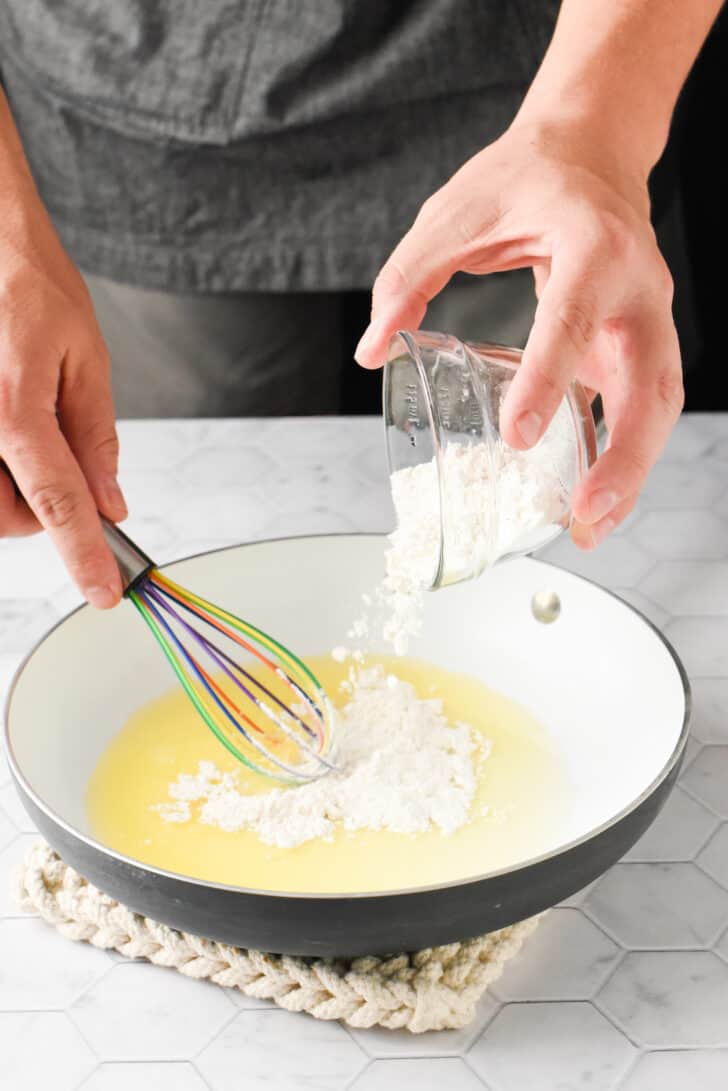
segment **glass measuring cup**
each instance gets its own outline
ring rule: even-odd
[[[502,403],[523,354],[518,349],[486,344],[470,344],[440,333],[400,331],[392,340],[384,373],[383,396],[387,454],[394,502],[400,522],[422,509],[423,527],[427,526],[426,504],[436,505],[434,531],[431,511],[429,531],[432,539],[432,589],[478,576],[487,566],[505,558],[528,554],[550,542],[571,524],[570,498],[574,488],[597,456],[596,430],[587,395],[580,383],[572,383],[543,438],[528,452],[513,451],[502,439],[499,426]]]

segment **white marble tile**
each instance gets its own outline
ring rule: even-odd
[[[728,678],[691,678],[692,702],[691,730],[703,743],[728,744]]]
[[[620,943],[629,948],[674,948],[703,947],[712,943],[728,924],[728,892],[721,887],[691,863],[618,864],[608,872],[592,891],[584,904],[584,909]]]
[[[614,588],[615,594],[634,607],[658,628],[662,629],[667,623],[670,616],[668,612],[648,598],[639,590],[632,588]]]
[[[190,422],[171,420],[167,421],[123,420],[118,423],[120,446],[119,468],[121,474],[134,470],[162,470],[174,467],[189,451],[192,432]]]
[[[0,566],[0,599],[46,599],[69,579],[58,553],[46,534],[40,533],[30,537],[3,539],[3,560]]]
[[[719,819],[680,788],[675,787],[652,825],[629,852],[622,858],[626,861],[669,861],[692,860],[718,824]]]
[[[304,1088],[338,1091],[349,1084],[366,1063],[366,1056],[343,1028],[334,1022],[322,1021],[277,1009],[242,1011],[202,1052],[194,1062],[213,1091],[239,1091],[243,1078],[251,1088],[269,1085],[272,1091],[299,1091]]]
[[[183,543],[185,539],[204,538],[214,532],[215,540],[222,543],[242,542],[260,538],[268,515],[276,509],[261,485],[247,489],[232,488],[186,491],[178,496],[178,503],[165,520],[175,538]],[[184,556],[191,551],[184,549]]]
[[[703,432],[712,436],[715,442],[719,443],[728,438],[728,414],[719,412],[696,412],[694,413],[683,413],[682,417],[678,423],[677,427],[682,428],[684,423],[693,423]]]
[[[123,525],[122,530],[148,553],[155,560],[161,560],[174,541],[174,536],[171,529],[165,519],[153,516],[146,516],[133,512]]]
[[[728,746],[705,746],[692,762],[680,780],[682,785],[696,798],[722,818],[728,818]]]
[[[695,862],[710,876],[728,890],[728,823],[724,823],[718,829],[698,855]],[[728,919],[724,922],[728,925]]]
[[[580,908],[591,890],[596,885],[597,879],[561,902],[558,907],[561,908]]]
[[[292,506],[281,504],[275,514],[266,519],[260,537],[269,538],[307,534],[369,533],[385,534],[391,530],[393,523],[386,506],[381,503],[376,493],[361,489],[355,504],[350,504],[346,514],[324,504],[316,504],[302,508],[300,499]]]
[[[143,1062],[125,1063],[102,1063],[80,1087],[78,1091],[208,1091],[207,1085],[189,1062]]]
[[[697,463],[659,463],[651,471],[642,494],[647,509],[692,509],[701,508],[710,509],[725,491],[725,468],[711,459],[705,459]]]
[[[726,963],[728,963],[728,927],[725,932],[714,946],[714,951],[723,958]]]
[[[445,1058],[433,1059],[416,1059],[379,1060],[372,1063],[351,1085],[351,1091],[416,1091],[483,1091],[483,1084],[473,1072],[462,1060]]]
[[[655,563],[655,559],[626,537],[614,536],[597,549],[590,551],[579,550],[567,536],[563,536],[540,553],[539,557],[585,577],[597,583],[611,588],[638,586]]]
[[[171,1060],[192,1058],[224,1026],[235,1010],[225,991],[211,984],[187,978],[177,972],[142,963],[133,962],[114,964],[105,977],[81,996],[68,1010],[74,1021],[103,1060]]]
[[[304,510],[296,509],[292,510],[282,509],[266,521],[261,529],[260,537],[264,539],[273,539],[300,535],[337,534],[355,533],[360,529],[353,518],[347,517],[325,509],[318,510],[310,509]]]
[[[330,465],[346,462],[357,452],[379,441],[384,451],[383,429],[380,418],[362,417],[319,417],[313,429],[301,418],[278,418],[270,421],[264,440],[267,450],[277,451],[279,460],[288,465]]]
[[[23,658],[22,653],[17,653],[0,656],[0,696],[4,702],[6,696],[14,675]]]
[[[68,582],[56,590],[49,598],[49,603],[57,613],[59,617],[65,617],[78,607],[84,604],[84,600],[79,590],[72,583]]]
[[[702,456],[708,453],[716,442],[714,433],[710,428],[706,428],[703,419],[703,414],[695,414],[682,418],[671,434],[660,458],[660,463],[669,463],[678,462],[693,463]]]
[[[0,736],[0,788],[9,784],[11,780],[11,776],[9,768],[4,740]],[[0,818],[0,831],[2,828],[2,818]],[[0,843],[2,839],[2,833],[0,832]]]
[[[716,954],[706,951],[647,951],[628,953],[597,997],[597,1003],[605,1011],[640,1044],[650,1047],[708,1047],[728,1045],[728,967]]]
[[[11,822],[3,809],[0,809],[0,850],[11,844],[17,835],[18,831],[14,823]]]
[[[728,1084],[728,1050],[667,1050],[647,1053],[638,1059],[637,1064],[624,1083],[620,1085],[619,1091],[686,1091],[689,1087],[699,1091],[724,1091]]]
[[[270,1009],[276,1006],[274,1001],[262,999],[247,995],[237,988],[228,988],[227,995],[237,1008],[248,1010],[253,1010]]]
[[[668,622],[664,631],[667,638],[674,646],[679,654],[690,677],[728,677],[728,617],[681,617]]]
[[[494,997],[486,993],[478,1003],[476,1015],[472,1022],[463,1029],[426,1032],[415,1034],[402,1030],[390,1030],[380,1027],[365,1029],[348,1028],[349,1033],[369,1056],[376,1058],[400,1058],[457,1055],[465,1052],[471,1043],[482,1031],[498,1010],[499,1004]],[[528,942],[534,941],[532,936]]]
[[[548,912],[517,958],[506,963],[502,975],[491,988],[501,1000],[530,1000],[587,999],[598,989],[621,956],[618,946],[576,908],[559,908]]]
[[[60,615],[50,602],[27,598],[0,599],[0,657],[25,655],[34,643],[50,629],[59,620]]]
[[[703,748],[703,744],[691,734],[686,743],[683,759],[683,763],[680,771],[678,780],[681,783],[685,777],[691,765]]]
[[[277,459],[264,449],[239,442],[224,444],[218,442],[206,447],[200,447],[190,452],[175,466],[175,475],[181,489],[209,490],[221,488],[230,489],[254,487],[282,473]]]
[[[0,1013],[0,1073],[4,1087],[9,1091],[74,1091],[93,1068],[97,1060],[78,1032],[62,1012],[18,1012],[14,1013]]]
[[[378,434],[375,441],[368,443],[364,441],[353,450],[348,460],[356,476],[373,484],[380,488],[388,490],[388,483],[389,475],[384,436]]]
[[[180,536],[173,534],[168,545],[157,558],[161,565],[216,550],[237,542],[233,536],[230,540],[215,538]]]
[[[304,515],[308,512],[327,513],[334,517],[346,518],[359,530],[379,529],[388,531],[394,523],[387,491],[364,481],[356,481],[345,464],[324,467],[298,465],[292,473],[288,467],[265,481],[267,520],[280,513],[298,512]],[[305,532],[303,526],[297,533]]]
[[[0,809],[18,831],[22,833],[36,833],[36,827],[21,802],[18,794],[12,782],[0,789]]]
[[[728,522],[713,511],[699,509],[678,511],[662,510],[646,512],[631,531],[631,539],[656,558],[679,560],[720,560],[728,557]]]
[[[38,919],[30,918],[0,919],[0,1010],[37,1010],[51,1008],[63,1008],[69,1004],[84,990],[110,970],[112,964],[105,952],[84,944],[71,943],[54,929]]]
[[[625,535],[631,537],[633,528],[644,513],[645,509],[644,504],[639,500],[632,510],[615,529],[612,533],[616,536],[620,536]]]
[[[274,426],[279,423],[279,419],[267,418],[203,418],[193,419],[179,419],[175,422],[183,450],[178,451],[174,461],[175,465],[192,452],[212,446],[225,449],[248,445],[267,448],[271,446],[270,437]],[[298,418],[290,418],[287,431],[291,436],[300,425]]]
[[[37,842],[38,838],[36,834],[18,834],[0,853],[0,918],[7,917],[26,917],[34,915],[22,912],[17,903],[14,893],[13,875],[23,862],[30,847]]]
[[[609,1091],[634,1057],[635,1049],[625,1037],[587,1002],[541,1003],[510,1003],[501,1010],[469,1053],[468,1060],[486,1083],[500,1091],[544,1091],[558,1088],[570,1091]]]
[[[675,617],[688,616],[724,616],[728,614],[728,563],[720,561],[660,561],[640,585],[643,592]]]
[[[188,494],[175,473],[168,471],[156,470],[146,467],[137,469],[126,469],[120,473],[119,480],[129,512],[144,516],[164,517],[178,506],[180,498]]]
[[[0,707],[4,707],[12,678],[19,663],[21,657],[5,657],[0,663]],[[3,734],[0,730],[0,788],[4,787],[10,783],[11,779]]]

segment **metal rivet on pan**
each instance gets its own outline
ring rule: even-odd
[[[534,618],[538,621],[545,624],[549,624],[558,619],[561,611],[561,602],[559,597],[556,592],[543,590],[535,593],[532,598],[531,603],[531,608]]]

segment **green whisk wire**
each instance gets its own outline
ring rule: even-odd
[[[229,753],[249,769],[288,784],[300,784],[317,778],[334,768],[327,756],[331,748],[332,709],[316,676],[302,660],[269,634],[169,579],[119,528],[102,519],[106,538],[119,563],[125,583],[125,596],[129,598],[156,640],[197,713]],[[209,638],[206,630],[210,628],[234,645],[243,648],[252,663],[257,660],[298,700],[291,707],[255,673]],[[293,745],[297,760],[273,751],[288,739]],[[246,712],[230,694],[231,685],[249,704]],[[196,653],[200,648],[213,667],[203,667]]]

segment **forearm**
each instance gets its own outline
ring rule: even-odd
[[[721,7],[723,0],[563,0],[553,39],[516,119],[516,123],[542,126],[547,132],[550,124],[576,130],[595,129],[599,140],[627,162],[637,175],[646,177],[664,149],[675,104],[683,83]]]
[[[16,242],[19,236],[28,237],[32,234],[32,217],[38,213],[40,201],[6,97],[0,86],[0,241],[11,239]],[[44,211],[41,207],[40,215],[44,217]]]

